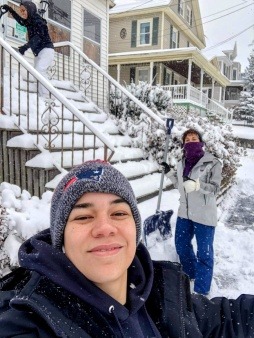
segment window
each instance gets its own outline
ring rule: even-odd
[[[131,47],[134,48],[138,46],[158,45],[159,20],[159,17],[152,17],[154,18],[139,20],[133,20],[131,26]]]
[[[184,16],[184,9],[183,0],[178,0],[178,13],[182,16]]]
[[[149,68],[137,68],[137,77],[136,77],[138,81],[147,82],[149,82]]]
[[[49,33],[51,38],[53,42],[68,41],[70,41],[71,19],[71,1],[69,0],[49,0],[48,15],[49,22],[48,23]],[[65,53],[69,54],[65,50],[64,55]]]
[[[173,27],[172,33],[172,37],[171,48],[177,48],[178,44],[178,30],[174,28]]]
[[[237,78],[237,70],[235,69],[233,69],[233,80],[236,80]]]
[[[186,19],[190,26],[192,26],[192,11],[190,7],[188,5],[186,8]]]
[[[51,0],[49,1],[48,14],[48,18],[58,23],[59,24],[64,26],[70,29],[71,27],[71,1],[69,0]]]
[[[166,68],[164,83],[166,85],[170,85],[171,83],[171,72],[167,69]]]
[[[8,38],[9,37],[13,37],[22,41],[27,41],[27,28],[21,25],[15,20],[13,18],[11,14],[9,12],[6,17],[7,17],[7,30],[6,30]],[[19,15],[19,6],[21,5],[18,5],[8,2],[9,7],[10,5]],[[15,1],[16,3],[20,3],[20,1]]]
[[[90,12],[86,10],[84,10],[84,33],[83,44],[84,42],[83,49],[85,54],[95,62],[99,65],[100,65],[101,52],[101,20]]]
[[[151,43],[151,38],[152,24],[152,20],[147,20],[145,21],[138,21],[138,34],[139,40],[138,44],[141,45],[150,45]]]

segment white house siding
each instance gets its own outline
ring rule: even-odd
[[[85,1],[77,0],[73,1],[72,16],[72,30],[71,37],[72,43],[83,51],[83,13],[84,9],[85,9],[101,20],[101,49],[100,66],[103,70],[107,71],[108,67],[108,60],[107,56],[108,50],[108,11],[107,7],[108,5],[108,1],[102,0],[89,0]],[[103,89],[102,78],[100,78],[98,85],[99,95],[97,95],[97,88],[98,87],[94,86],[92,97],[101,97],[103,100]],[[91,82],[97,83],[97,78]],[[104,91],[104,95],[107,95],[107,87],[105,93]]]
[[[90,12],[97,17],[101,19],[101,61],[100,66],[105,70],[107,70],[108,63],[107,58],[107,53],[108,31],[107,14],[108,16],[107,4],[108,2],[104,0],[88,0],[84,1],[80,0],[76,0],[78,1],[74,1],[73,10],[73,26],[72,37],[73,43],[82,49],[83,47],[83,10],[85,9]],[[75,18],[77,14],[77,19]],[[75,44],[78,43],[79,45]]]

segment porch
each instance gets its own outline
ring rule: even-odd
[[[137,84],[141,81],[147,82],[153,85],[159,85],[171,92],[173,101],[173,104],[187,107],[187,109],[193,108],[198,109],[203,116],[217,114],[223,122],[230,122],[232,117],[230,112],[223,105],[225,97],[225,88],[230,82],[219,70],[202,55],[201,51],[193,47],[188,48],[183,48],[164,50],[153,50],[140,52],[109,54],[109,74],[123,85],[133,82]]]

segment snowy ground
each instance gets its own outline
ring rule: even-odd
[[[216,229],[214,246],[215,252],[215,259],[214,278],[212,284],[211,297],[216,296],[225,296],[233,299],[242,293],[247,293],[254,294],[254,267],[253,263],[254,255],[254,215],[253,211],[254,197],[254,150],[247,150],[248,157],[242,157],[242,166],[238,170],[236,178],[236,183],[227,194],[219,207],[219,221]],[[35,197],[31,197],[27,191],[21,192],[19,187],[10,185],[3,182],[0,186],[0,203],[8,209],[10,224],[14,228],[14,233],[9,236],[5,243],[5,247],[11,259],[12,264],[17,264],[17,252],[21,242],[15,234],[20,234],[23,238],[27,238],[49,226],[49,212],[52,193],[48,192],[43,195],[42,199]],[[154,260],[168,260],[177,261],[178,259],[174,246],[174,238],[172,237],[164,242],[158,241],[158,233],[153,233],[148,238],[148,248]],[[179,193],[176,189],[163,193],[160,210],[174,209],[174,212],[171,221],[172,230],[174,234],[178,205]],[[155,212],[157,204],[157,197],[139,204],[140,209],[143,220]],[[248,128],[251,133],[254,133],[254,128]],[[234,133],[237,133],[237,129],[234,129]]]
[[[214,276],[210,296],[225,296],[231,298],[235,298],[242,293],[247,293],[254,294],[254,267],[253,263],[254,255],[254,215],[254,178],[253,174],[254,170],[254,150],[248,150],[248,156],[241,159],[242,164],[237,173],[236,182],[227,194],[218,209],[219,219],[218,225],[216,229],[214,242],[215,258]],[[158,260],[167,260],[178,261],[174,246],[174,236],[165,242],[157,242],[155,233],[149,236],[148,241],[148,247],[153,259]],[[162,197],[161,210],[173,209],[174,213],[171,223],[173,234],[174,234],[179,195],[177,190],[165,192]],[[144,220],[147,217],[151,214],[151,208],[156,209],[157,197],[152,200],[144,202],[139,206]],[[236,212],[237,208],[239,204],[243,204],[241,209]],[[250,202],[249,204],[243,203],[246,199]],[[232,223],[232,216],[234,216],[235,223]]]

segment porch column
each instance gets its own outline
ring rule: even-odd
[[[121,65],[119,64],[117,64],[117,82],[120,83],[121,68]]]
[[[152,86],[153,80],[153,72],[154,62],[152,62],[154,61],[150,62],[150,83]]]
[[[200,103],[202,104],[203,89],[204,72],[203,69],[201,69],[200,74]]]
[[[211,98],[213,101],[214,97],[214,93],[215,85],[215,81],[216,80],[212,79],[212,89]]]
[[[190,58],[188,61],[188,78],[187,85],[188,83],[187,92],[187,100],[190,100],[190,95],[191,79],[192,64],[192,60]]]

